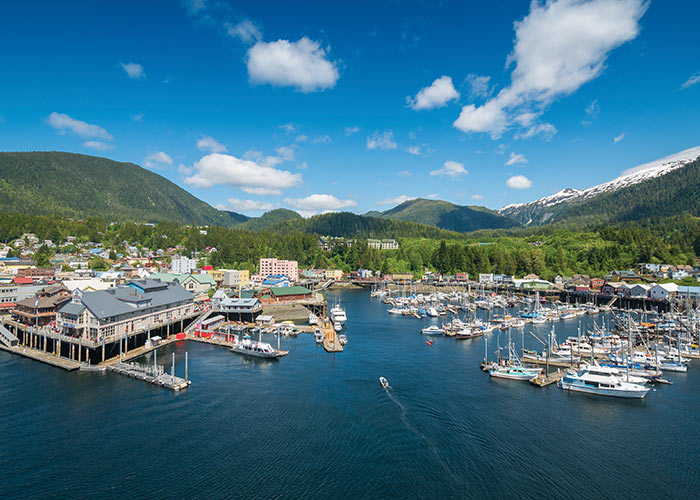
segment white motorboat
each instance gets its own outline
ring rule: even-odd
[[[423,329],[422,328],[421,333],[425,335],[440,335],[444,334],[444,329],[439,327],[436,325],[432,325]]]
[[[389,383],[387,379],[386,378],[382,376],[383,377],[379,377],[379,381],[381,386],[386,389],[387,388],[389,387]]]
[[[344,323],[347,319],[346,312],[338,303],[331,308],[330,313],[331,318],[334,323]]]
[[[254,341],[248,338],[244,338],[239,342],[233,345],[230,349],[230,351],[249,356],[272,359],[281,357],[287,354],[285,351],[279,351],[275,349],[268,343],[258,341]]]
[[[308,324],[312,326],[317,325],[318,323],[318,318],[315,314],[311,313],[309,313],[308,318]]]
[[[338,338],[340,345],[345,346],[343,345],[347,345],[348,341],[346,335],[342,334],[338,336]]]
[[[561,389],[597,395],[627,398],[644,398],[650,389],[644,385],[623,381],[611,372],[607,372],[601,369],[607,367],[591,367],[584,365],[584,368],[578,371],[571,370],[566,372],[565,376],[557,383]]]

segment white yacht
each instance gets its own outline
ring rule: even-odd
[[[286,351],[279,351],[275,349],[268,343],[253,340],[248,338],[244,338],[239,342],[233,345],[230,349],[230,351],[245,355],[263,358],[278,358],[286,355]]]
[[[309,313],[308,318],[308,324],[312,326],[317,325],[318,323],[318,318],[315,314],[311,313]]]
[[[338,303],[331,308],[330,313],[331,318],[334,324],[339,323],[341,324],[347,321],[347,316],[345,311]]]
[[[431,325],[431,326],[423,328],[421,331],[422,334],[429,335],[440,335],[444,334],[444,329],[443,329],[436,325]]]
[[[582,369],[578,371],[571,370],[566,372],[565,376],[558,382],[559,387],[563,389],[597,395],[628,398],[644,398],[650,389],[644,385],[625,381],[622,380],[611,371],[605,370],[606,367],[591,366],[583,365]]]

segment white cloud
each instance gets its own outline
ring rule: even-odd
[[[478,108],[471,104],[464,107],[454,126],[465,132],[487,132],[494,138],[500,137],[507,127],[514,123],[512,116],[532,111],[533,107],[541,110],[555,99],[570,94],[602,73],[609,51],[635,38],[639,32],[639,21],[649,5],[646,0],[552,0],[545,3],[533,1],[528,15],[522,20],[515,23],[515,45],[507,60],[507,66],[514,65],[510,85],[502,90],[494,97]],[[537,135],[537,128],[532,128],[520,137]]]
[[[430,172],[430,176],[441,176],[458,177],[462,175],[466,175],[468,173],[463,164],[458,162],[452,161],[446,161],[441,169],[434,170]]]
[[[85,141],[82,146],[89,148],[102,151],[112,149],[114,148],[114,145],[100,141],[96,141],[92,140],[94,141]]]
[[[268,157],[267,160],[268,163],[271,162],[275,165],[282,162],[293,161],[294,159],[294,148],[291,146],[282,146],[275,149],[278,154],[277,158],[273,157]]]
[[[327,59],[327,50],[321,47],[319,43],[304,37],[296,42],[281,39],[275,42],[258,42],[247,51],[247,67],[250,79],[254,83],[267,83],[280,86],[292,86],[305,93],[326,89],[334,87],[339,77],[336,63]]]
[[[377,201],[377,205],[390,205],[394,206],[399,205],[407,201],[412,200],[417,198],[414,196],[408,196],[403,194],[398,196],[390,198]]]
[[[187,175],[191,175],[194,171],[194,167],[189,166],[189,167],[181,163],[178,167],[178,171],[180,174]]]
[[[144,161],[144,166],[147,168],[162,168],[168,165],[172,165],[173,161],[171,157],[166,153],[161,151],[161,152],[152,153],[147,156]]]
[[[251,194],[280,194],[281,190],[303,183],[301,174],[273,168],[270,164],[260,163],[252,160],[240,159],[232,155],[213,153],[203,157],[194,164],[194,173],[184,179],[185,184],[201,188],[209,188],[215,185],[223,184],[239,188]]]
[[[515,139],[528,139],[536,136],[541,135],[543,140],[550,141],[558,132],[555,126],[549,123],[540,123],[529,128],[523,131],[521,131],[515,134]]]
[[[695,74],[690,77],[682,84],[681,89],[685,89],[690,87],[700,82],[700,72]]]
[[[267,202],[255,200],[243,200],[235,198],[227,198],[228,206],[231,210],[238,211],[267,211],[271,210],[275,207],[274,204]]]
[[[312,140],[312,143],[316,144],[321,143],[327,143],[331,142],[331,139],[329,135],[325,134],[317,137]]]
[[[131,79],[138,79],[146,76],[143,66],[139,64],[131,62],[133,63],[120,63],[120,65]]]
[[[295,142],[307,142],[308,140],[308,136],[304,134],[300,134],[295,138]]]
[[[532,181],[526,177],[522,175],[517,175],[509,178],[506,182],[507,187],[514,189],[529,189],[532,185]]]
[[[398,144],[394,141],[393,132],[390,130],[382,133],[375,131],[371,136],[367,138],[366,145],[367,149],[370,150],[378,149],[387,150],[396,149]]]
[[[483,199],[483,195],[479,194],[475,194],[470,197],[472,198],[470,199],[479,200]]]
[[[625,133],[624,132],[613,138],[614,143],[616,144],[624,139],[625,135]]]
[[[226,152],[227,148],[225,145],[221,144],[212,137],[210,136],[204,136],[197,141],[196,145],[199,150],[204,152],[213,153],[219,153]]]
[[[360,131],[360,127],[356,126],[347,126],[349,127],[345,127],[345,135],[349,136]]]
[[[83,138],[97,138],[111,141],[113,138],[104,128],[75,119],[65,114],[53,112],[49,116],[47,122],[52,127],[60,133],[65,133],[72,132]]]
[[[138,113],[140,114],[132,115],[131,117],[133,121],[141,123],[142,122],[144,117],[144,113]]]
[[[239,39],[246,44],[260,41],[262,38],[262,33],[258,26],[248,19],[246,19],[235,25],[226,25],[227,33],[231,36]]]
[[[206,6],[206,0],[183,0],[186,7],[190,13],[195,13],[205,8]]]
[[[296,124],[289,122],[279,126],[282,129],[288,134],[292,132],[297,128]]]
[[[600,112],[600,107],[598,103],[597,99],[594,99],[586,108],[585,110],[586,114],[592,117],[593,117],[597,116]]]
[[[489,96],[491,92],[490,87],[490,76],[481,76],[474,74],[469,74],[466,78],[466,82],[470,88],[470,96],[473,98],[485,98]]]
[[[528,162],[527,158],[522,154],[520,153],[516,153],[512,152],[510,153],[510,157],[505,163],[505,165],[510,166],[516,164],[527,164]]]
[[[417,110],[425,110],[443,107],[451,100],[458,99],[459,94],[453,85],[451,77],[447,76],[442,76],[434,81],[430,86],[422,88],[415,97],[407,97],[407,102],[412,109]]]
[[[421,150],[420,146],[410,146],[407,150],[410,154],[415,155],[419,155],[421,154]]]
[[[499,138],[505,130],[507,125],[506,114],[499,102],[494,99],[477,108],[474,104],[470,104],[463,107],[459,116],[453,124],[454,127],[464,132],[486,132],[490,134],[493,139]]]
[[[343,209],[357,206],[357,202],[353,200],[343,200],[329,194],[313,194],[303,198],[291,199],[287,198],[284,201],[299,211],[300,215],[307,217],[315,214],[336,211]]]
[[[410,177],[414,175],[412,171],[408,170],[402,170],[397,172],[397,175],[401,177]]]

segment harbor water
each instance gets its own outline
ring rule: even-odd
[[[674,384],[657,386],[643,401],[605,398],[563,391],[554,385],[539,389],[528,383],[493,379],[478,368],[484,356],[484,339],[460,340],[436,336],[431,347],[420,333],[424,320],[387,315],[387,307],[364,291],[328,292],[329,303],[339,300],[349,315],[345,330],[349,342],[343,353],[331,355],[315,344],[312,334],[282,339],[282,347],[291,354],[277,361],[246,358],[214,345],[181,342],[159,349],[158,360],[170,370],[171,352],[176,353],[176,375],[184,377],[184,353],[188,351],[190,388],[178,393],[112,373],[70,373],[0,351],[0,422],[3,434],[0,444],[0,498],[199,498],[385,499],[390,498],[637,498],[699,498],[700,476],[697,454],[700,449],[700,362],[693,360],[689,372],[664,374]],[[558,338],[575,335],[579,319],[555,323]],[[504,333],[488,333],[490,355],[507,341]],[[527,333],[526,348],[542,350],[541,346]],[[385,390],[377,381],[383,375],[391,385]],[[513,340],[520,349],[520,330],[514,330]],[[583,326],[601,316],[583,316]],[[152,362],[152,353],[139,361]]]

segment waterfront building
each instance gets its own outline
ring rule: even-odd
[[[31,284],[23,285],[12,282],[0,285],[0,314],[9,314],[12,309],[16,307],[18,302],[31,297],[35,297],[36,295],[45,285],[39,285]]]
[[[650,288],[649,295],[651,298],[658,299],[668,299],[670,295],[673,295],[677,293],[679,289],[678,285],[674,283],[666,283],[664,284],[657,284]]]
[[[492,273],[480,273],[478,279],[479,283],[493,283],[494,281],[494,274]]]
[[[297,281],[299,276],[298,267],[298,262],[291,260],[281,260],[274,258],[260,258],[259,274],[264,277],[275,275],[284,275],[292,282]]]
[[[121,335],[140,330],[159,328],[170,323],[175,323],[187,316],[191,316],[195,311],[194,297],[177,282],[166,282],[156,279],[132,280],[125,284],[106,290],[82,293],[78,288],[58,310],[56,315],[57,327],[63,334],[89,339],[94,341],[113,335]]]
[[[70,299],[70,291],[62,285],[49,285],[44,287],[38,292],[36,296],[26,298],[17,302],[16,307],[11,310],[13,319],[24,324],[41,326],[46,325],[52,322],[56,319],[57,310]]]

